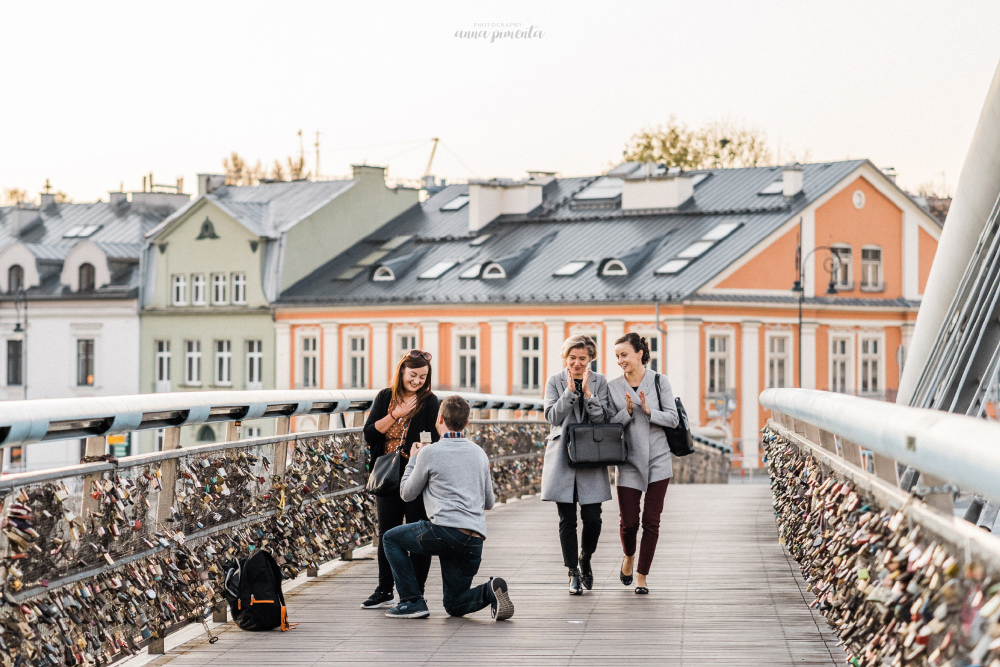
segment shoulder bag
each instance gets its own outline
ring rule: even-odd
[[[678,414],[678,425],[674,427],[662,427],[666,435],[669,447],[673,455],[679,457],[686,456],[694,452],[693,441],[689,426],[688,416],[679,397],[675,397],[675,404]],[[658,406],[662,407],[660,384],[660,374],[656,373],[655,382]]]
[[[398,496],[400,492],[400,469],[402,465],[402,455],[398,448],[396,451],[383,455],[376,459],[366,485],[366,491],[377,496]]]
[[[624,426],[616,423],[591,423],[584,404],[585,422],[568,425],[565,430],[567,451],[570,468],[594,468],[615,465],[621,465],[627,462],[627,447],[624,436]]]

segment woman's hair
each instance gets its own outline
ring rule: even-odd
[[[392,399],[398,404],[402,402],[404,393],[403,378],[405,369],[412,369],[427,368],[427,376],[423,385],[416,393],[417,402],[414,413],[419,412],[428,396],[431,396],[432,376],[432,369],[430,361],[420,356],[414,356],[408,353],[398,362],[392,381]]]
[[[565,340],[562,346],[562,358],[566,359],[572,350],[580,347],[585,348],[592,361],[597,358],[597,349],[596,344],[592,338],[586,335],[576,335],[570,337]]]
[[[650,353],[648,344],[646,339],[633,332],[630,332],[615,341],[615,345],[627,343],[632,347],[635,352],[641,353],[641,364],[646,365],[650,359]]]

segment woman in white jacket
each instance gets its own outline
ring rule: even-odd
[[[648,594],[646,579],[654,556],[665,495],[672,473],[672,456],[663,427],[676,427],[679,421],[672,390],[666,377],[645,369],[650,357],[647,340],[634,333],[630,333],[616,340],[615,349],[616,361],[625,374],[608,382],[611,422],[625,424],[625,436],[628,447],[628,462],[617,467],[617,492],[620,511],[620,534],[624,555],[620,570],[620,579],[626,587],[633,583],[633,568],[637,576],[635,594]],[[634,568],[634,563],[640,518],[640,502],[642,534],[638,565]]]

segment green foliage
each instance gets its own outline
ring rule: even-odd
[[[694,169],[748,167],[771,163],[772,155],[763,133],[756,128],[726,119],[713,121],[700,128],[693,130],[672,116],[666,123],[641,130],[631,137],[623,152],[624,158],[629,161],[662,163],[669,167],[679,167],[686,170]]]

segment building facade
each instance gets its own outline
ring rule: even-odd
[[[613,360],[614,340],[630,330],[646,336],[653,350],[652,368],[666,374],[696,425],[708,434],[726,438],[747,468],[759,466],[758,431],[766,418],[755,399],[767,387],[804,386],[891,400],[940,232],[940,223],[869,161],[856,161],[681,173],[655,165],[625,163],[598,177],[558,178],[538,171],[521,181],[492,180],[447,187],[374,232],[284,292],[274,307],[276,326],[276,387],[385,387],[400,355],[414,346],[433,353],[436,389],[539,395],[548,375],[562,368],[561,343],[570,334],[585,333],[597,338],[600,354],[593,367],[613,378],[620,373]]]

